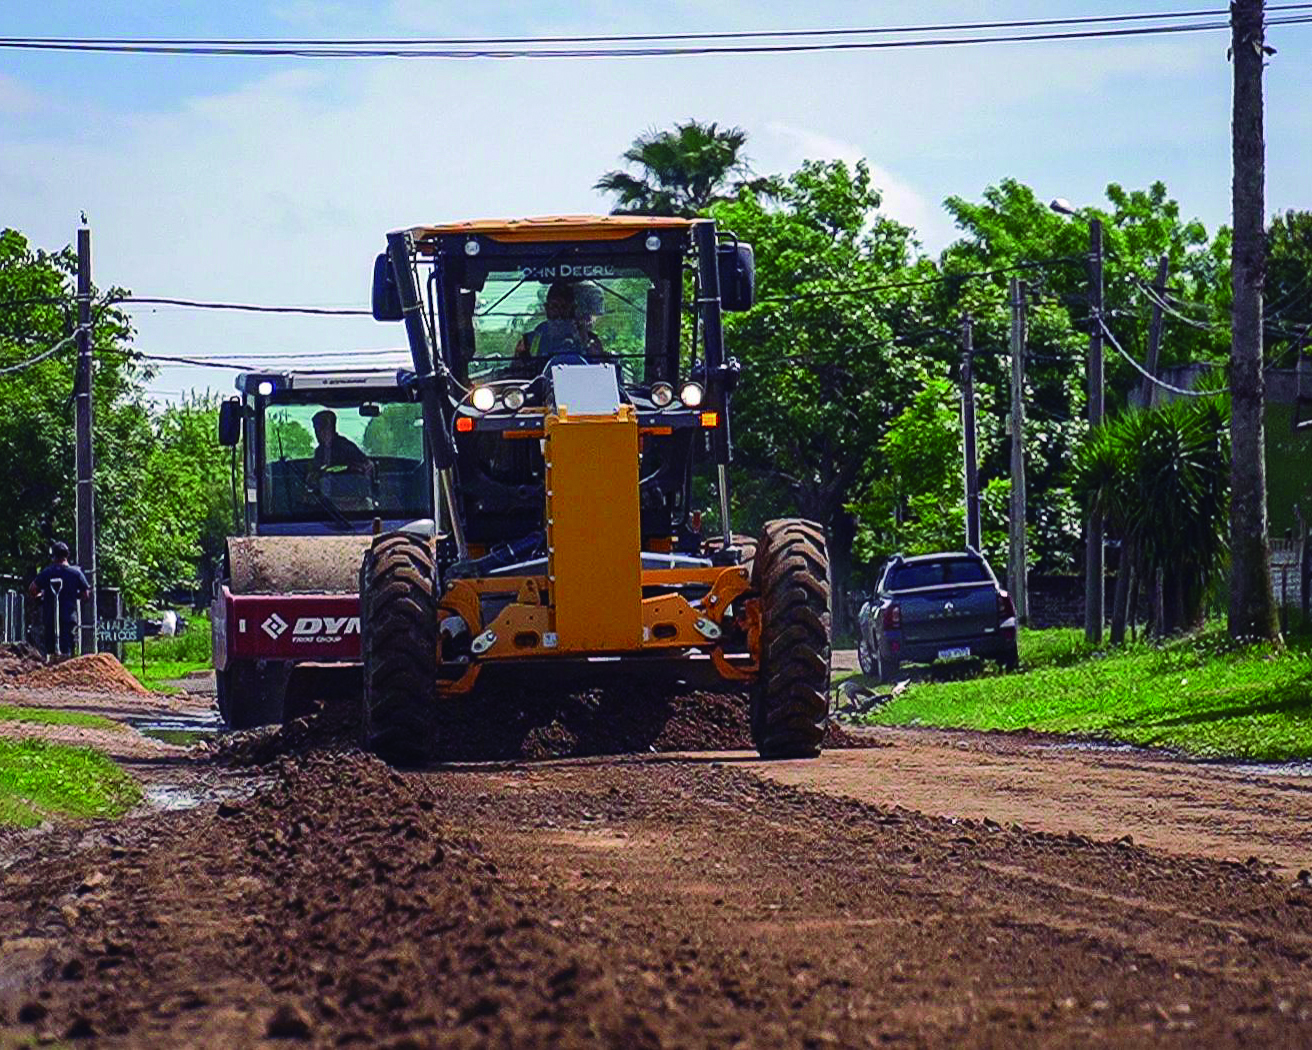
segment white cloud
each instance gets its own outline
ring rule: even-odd
[[[758,171],[789,171],[805,158],[869,159],[888,213],[915,227],[930,250],[952,239],[952,227],[939,202],[950,193],[972,196],[1009,174],[1071,199],[1090,199],[1110,180],[1137,187],[1162,177],[1190,215],[1222,218],[1228,195],[1227,123],[1228,75],[1221,37],[1201,41],[952,49],[943,51],[605,61],[317,62],[261,77],[258,66],[235,63],[232,89],[187,99],[147,116],[107,112],[34,135],[0,126],[0,214],[44,247],[67,244],[83,207],[93,220],[97,280],[148,293],[267,302],[361,305],[367,301],[369,267],[387,228],[443,219],[606,210],[591,186],[639,132],[693,116],[749,130],[748,152]],[[161,310],[138,314],[141,348],[169,353],[207,354],[397,346],[402,332],[364,320],[260,317]],[[498,15],[528,32],[541,31],[547,14],[498,1],[469,12],[466,4],[396,0],[375,31],[384,36],[402,19],[429,35],[493,35]],[[569,9],[569,25],[589,22],[599,32],[629,31],[666,19],[671,30],[697,23],[692,2],[627,14],[614,0]],[[739,25],[851,22],[851,8],[823,3],[806,11],[743,4],[716,9]],[[291,0],[278,6],[282,17],[335,25],[336,4]],[[0,76],[0,114],[43,103],[18,79]],[[1288,183],[1272,187],[1273,199],[1306,199],[1311,188],[1304,165],[1289,165]],[[966,5],[915,5],[917,21],[962,14]],[[180,389],[197,375],[175,371],[160,378],[159,389]]]
[[[882,194],[881,212],[914,228],[925,247],[932,251],[942,248],[952,239],[953,229],[950,219],[917,189],[882,166],[870,160],[870,152],[855,144],[811,130],[792,126],[778,121],[769,121],[764,125],[765,139],[772,157],[782,159],[782,164],[776,159],[775,166],[783,170],[794,170],[805,160],[840,160],[851,166],[866,159],[875,186]]]

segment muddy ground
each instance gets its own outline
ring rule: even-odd
[[[862,750],[833,749],[814,762],[760,764],[748,753],[639,754],[467,763],[398,774],[351,748],[349,739],[305,731],[288,757],[264,752],[236,768],[220,768],[199,752],[172,754],[173,774],[236,796],[190,808],[0,840],[0,1048],[31,1037],[102,1046],[720,1046],[1307,1045],[1312,1042],[1312,881],[1306,781],[1131,752],[1055,750],[1049,743],[952,734],[878,732]]]

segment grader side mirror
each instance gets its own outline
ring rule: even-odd
[[[218,439],[221,446],[234,447],[240,443],[242,427],[242,405],[240,400],[236,398],[231,398],[222,402],[219,407],[218,428]]]
[[[754,253],[751,244],[738,242],[720,245],[718,251],[718,265],[720,281],[721,307],[725,312],[741,312],[751,309],[755,302],[755,274]]]
[[[383,252],[376,257],[373,272],[371,303],[372,315],[376,321],[398,321],[403,319],[401,305],[390,260],[387,253]]]

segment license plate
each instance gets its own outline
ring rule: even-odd
[[[938,658],[947,660],[954,659],[966,658],[971,656],[971,649],[968,647],[958,647],[943,649],[938,651]]]

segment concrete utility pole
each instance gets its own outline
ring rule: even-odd
[[[980,513],[976,435],[975,402],[973,374],[973,319],[968,315],[964,315],[961,323],[962,353],[962,415],[964,442],[966,522],[966,547],[978,550],[980,546]]]
[[[1019,621],[1024,624],[1028,619],[1026,549],[1026,483],[1024,453],[1024,357],[1026,336],[1025,285],[1019,278],[1011,277],[1010,284],[1011,321],[1010,339],[1011,359],[1011,477],[1009,531],[1008,586]]]
[[[1102,320],[1103,308],[1103,242],[1101,221],[1095,218],[1090,220],[1089,291],[1089,318],[1090,330],[1088,360],[1088,419],[1091,433],[1102,425],[1104,407],[1103,388],[1104,373]],[[1104,622],[1104,571],[1103,524],[1100,516],[1090,510],[1086,528],[1086,594],[1085,627],[1086,641],[1093,645],[1101,642]]]
[[[1232,462],[1231,467],[1229,632],[1234,637],[1278,638],[1279,628],[1272,587],[1264,463],[1263,292],[1266,262],[1264,181],[1265,175],[1263,72],[1267,51],[1264,45],[1264,0],[1234,0],[1231,5],[1233,78],[1232,151],[1233,174],[1232,337],[1230,369]]]
[[[1140,407],[1149,408],[1153,404],[1154,385],[1149,376],[1156,377],[1158,369],[1164,322],[1164,312],[1162,306],[1164,300],[1169,270],[1169,258],[1163,254],[1158,261],[1158,266],[1153,285],[1155,295],[1152,305],[1151,319],[1145,369],[1148,374],[1142,378],[1139,394]]]
[[[77,244],[78,271],[77,280],[78,324],[77,339],[78,356],[74,390],[75,402],[76,531],[76,556],[90,586],[90,598],[81,603],[80,653],[95,653],[97,634],[96,567],[96,537],[95,533],[92,374],[91,301],[91,236],[89,228],[85,226],[78,229]]]

